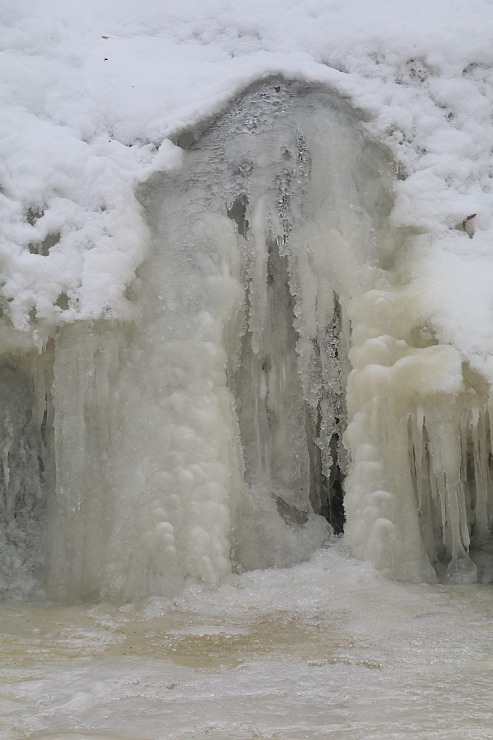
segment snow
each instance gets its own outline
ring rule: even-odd
[[[127,318],[132,308],[125,294],[146,251],[147,235],[134,188],[154,171],[179,167],[180,153],[168,138],[218,111],[248,83],[274,72],[301,79],[323,82],[347,97],[364,115],[369,133],[390,146],[403,179],[396,183],[392,220],[396,227],[417,231],[422,237],[406,248],[407,280],[419,282],[425,315],[431,316],[442,340],[455,344],[473,365],[492,378],[493,310],[489,294],[493,268],[491,253],[491,178],[493,174],[490,139],[492,51],[489,37],[491,2],[415,2],[308,1],[303,2],[210,0],[181,2],[178,7],[159,2],[72,2],[32,0],[2,3],[1,147],[2,223],[1,262],[3,310],[19,330],[41,332],[42,343],[56,324],[106,315]],[[453,229],[474,212],[474,238]],[[39,255],[46,237],[56,243]]]

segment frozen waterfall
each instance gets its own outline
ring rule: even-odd
[[[418,289],[407,282],[400,267],[414,234],[394,231],[389,218],[395,169],[385,150],[367,136],[356,112],[326,88],[272,79],[252,87],[221,116],[179,133],[176,143],[185,150],[180,172],[155,175],[139,192],[150,234],[148,254],[126,296],[135,308],[133,318],[75,322],[55,327],[42,347],[1,318],[0,419],[0,594],[15,597],[44,591],[58,599],[172,595],[197,578],[213,586],[230,570],[285,566],[306,558],[343,530],[351,551],[397,579],[464,582],[491,579],[493,499],[491,421],[488,385],[466,365],[454,347],[438,343],[431,323],[420,314]]]

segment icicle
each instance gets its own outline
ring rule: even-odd
[[[82,324],[64,327],[57,341],[54,368],[54,438],[56,481],[56,497],[50,502],[49,547],[49,588],[51,595],[60,598],[83,598],[100,593],[104,570],[107,535],[110,524],[107,518],[110,490],[105,463],[108,447],[106,427],[110,414],[107,406],[100,410],[97,388],[97,356],[105,341],[100,327]]]
[[[1,448],[2,463],[4,479],[4,484],[7,491],[8,491],[10,482],[9,457],[9,452],[12,445],[12,437],[7,437],[3,442]],[[7,504],[6,508],[7,514],[10,514],[12,510],[16,502],[7,497]]]
[[[470,466],[470,417],[468,412],[461,414],[459,428],[461,452],[461,479],[464,491],[465,504],[467,520],[469,523],[469,528],[472,532],[475,522],[475,516],[474,505],[475,501],[474,478],[474,471],[469,470]]]
[[[463,583],[477,581],[477,568],[468,555],[469,543],[469,535],[463,488],[460,477],[461,459],[459,428],[454,418],[447,417],[436,409],[428,411],[426,416],[430,442],[430,457],[431,467],[435,476],[442,510],[442,524],[445,547],[450,557],[450,562],[447,567],[447,576],[452,582]]]
[[[416,491],[418,511],[420,518],[420,525],[425,548],[431,563],[435,565],[438,559],[436,536],[436,506],[438,499],[438,492],[436,486],[436,479],[433,474],[430,480],[430,470],[427,435],[424,412],[422,407],[418,406],[415,412],[410,418],[411,440],[410,460],[414,471],[414,478],[413,482]]]
[[[470,413],[471,423],[471,432],[474,462],[475,498],[475,523],[474,532],[475,542],[478,543],[487,539],[490,533],[489,528],[487,504],[488,500],[487,464],[484,453],[486,438],[484,426],[484,417],[481,413],[479,408],[473,408]]]

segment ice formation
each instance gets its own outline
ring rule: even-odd
[[[487,581],[493,498],[490,469],[491,443],[487,384],[452,345],[440,343],[423,307],[425,301],[403,268],[403,245],[420,237],[389,222],[396,171],[390,153],[368,136],[356,111],[328,87],[274,78],[253,85],[220,116],[181,130],[175,143],[184,150],[180,170],[152,175],[138,192],[149,235],[148,254],[124,297],[125,309],[119,316],[59,322],[58,314],[70,309],[61,297],[55,315],[42,314],[30,335],[1,318],[1,504],[0,592],[7,596],[44,590],[55,598],[133,597],[176,593],[191,579],[214,585],[230,570],[288,565],[307,557],[342,528],[351,551],[393,577],[409,580]]]

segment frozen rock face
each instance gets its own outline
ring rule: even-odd
[[[45,588],[53,598],[127,598],[176,593],[193,579],[213,585],[230,570],[289,565],[306,557],[345,527],[345,537],[354,555],[370,560],[393,578],[468,581],[478,578],[478,567],[470,558],[471,537],[478,553],[479,576],[487,581],[492,509],[490,428],[485,383],[463,368],[458,351],[439,344],[420,311],[419,291],[404,281],[400,266],[410,235],[394,234],[389,221],[393,167],[384,150],[368,140],[356,113],[329,90],[271,79],[249,90],[221,117],[179,135],[177,143],[185,149],[181,172],[156,176],[139,193],[151,235],[148,255],[126,296],[135,305],[134,320],[76,322],[55,330],[40,354],[28,338],[1,320],[2,364],[0,371],[0,590],[5,595],[21,595]]]

